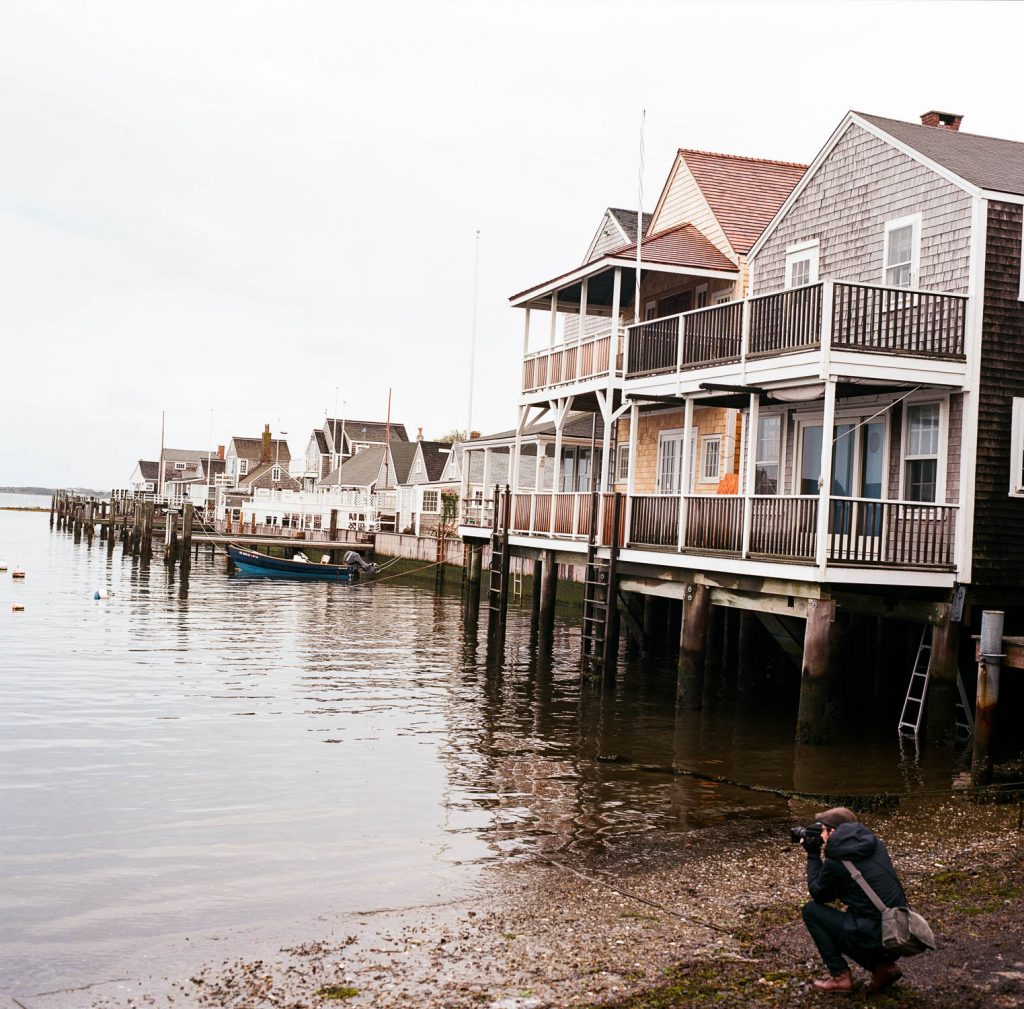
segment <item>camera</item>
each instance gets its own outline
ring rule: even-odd
[[[790,841],[794,844],[804,844],[809,834],[817,841],[821,840],[823,824],[820,822],[816,822],[808,826],[798,826],[790,828]]]

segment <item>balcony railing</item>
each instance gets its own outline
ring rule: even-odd
[[[819,348],[825,339],[831,347],[849,351],[956,360],[964,357],[967,296],[954,294],[840,282],[825,281],[797,288],[645,322],[628,328],[627,378],[686,371],[735,360],[799,352]]]
[[[577,341],[562,344],[529,354],[524,359],[523,392],[532,392],[547,388],[581,382],[608,375],[621,375],[620,346],[621,338],[610,325],[607,329],[588,335]],[[611,359],[614,345],[615,360]]]
[[[808,495],[685,495],[634,495],[627,498],[622,544],[631,548],[668,550],[703,555],[745,556],[753,560],[809,564],[823,561],[832,565],[952,570],[954,563],[956,505],[837,497],[829,498],[823,555],[818,552],[819,497]],[[587,540],[590,532],[594,496],[588,493],[521,493],[513,496],[512,533],[568,540]],[[600,494],[598,509],[599,544],[610,544],[613,494]]]

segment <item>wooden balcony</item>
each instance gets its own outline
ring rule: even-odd
[[[547,389],[569,386],[606,377],[621,377],[621,348],[622,336],[609,327],[605,330],[572,342],[561,344],[528,354],[524,360],[522,389],[524,393],[532,393]]]
[[[964,360],[967,297],[962,295],[823,280],[815,284],[697,310],[628,327],[627,378],[678,373],[729,363],[829,348],[838,351],[952,361]]]
[[[627,498],[622,546],[628,549],[655,551],[686,558],[678,563],[693,566],[695,556],[838,567],[866,567],[948,572],[953,570],[957,505],[844,497],[829,497],[827,520],[820,549],[819,497],[803,495],[685,495],[634,495]],[[511,530],[513,534],[568,541],[587,541],[593,519],[594,495],[587,493],[522,493],[514,495]],[[613,494],[599,494],[597,503],[598,541],[601,546],[610,544]]]

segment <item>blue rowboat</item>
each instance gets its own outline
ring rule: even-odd
[[[359,570],[353,564],[324,564],[273,557],[251,550],[230,545],[226,550],[241,575],[251,576],[324,581],[347,582],[358,580]]]

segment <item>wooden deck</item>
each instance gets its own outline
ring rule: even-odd
[[[308,540],[292,537],[256,535],[247,534],[207,533],[193,532],[192,537],[192,545],[214,545],[221,546],[229,544],[244,546],[288,546],[298,549],[309,547],[323,551],[341,549],[347,549],[362,553],[374,551],[374,542],[357,542],[349,540]]]

